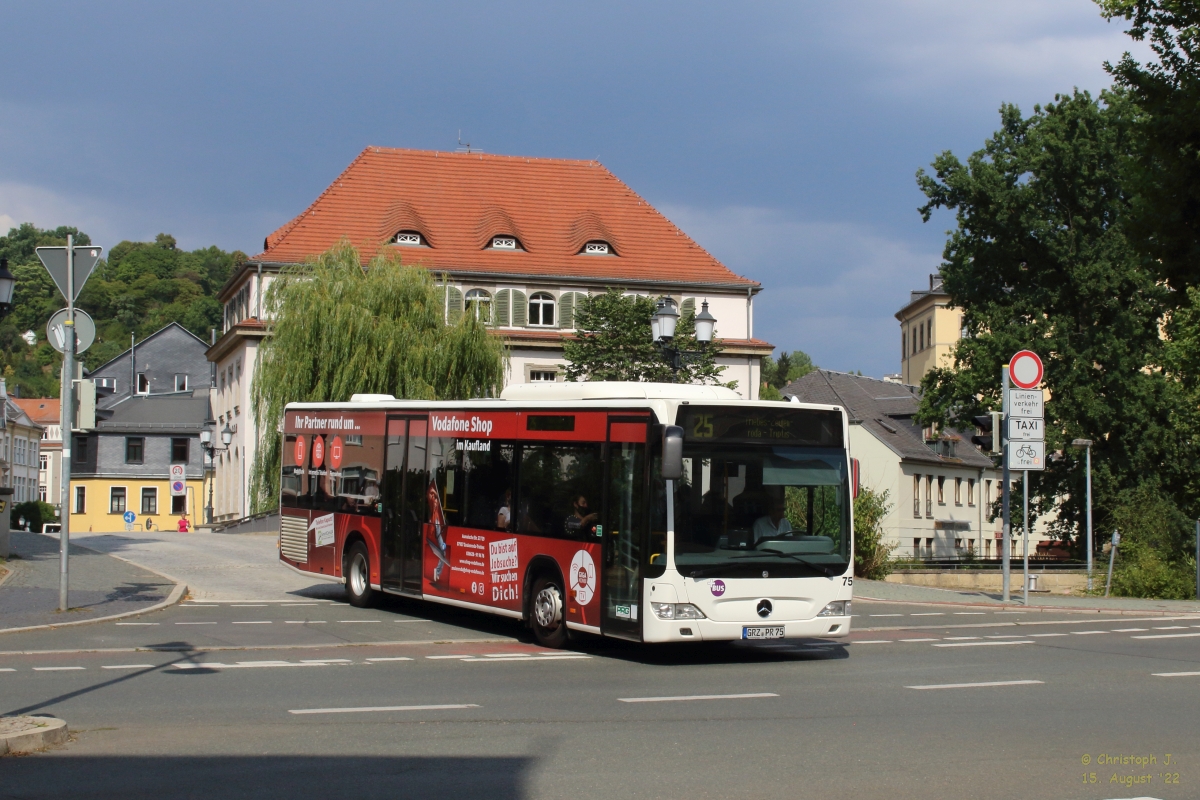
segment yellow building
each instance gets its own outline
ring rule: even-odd
[[[70,527],[75,532],[121,532],[129,524],[138,529],[177,530],[180,520],[186,516],[192,529],[202,521],[205,482],[204,454],[198,437],[209,414],[208,389],[129,397],[98,413],[97,428],[72,435],[71,466]],[[172,483],[181,483],[183,493],[172,493]],[[126,515],[131,511],[133,521],[127,524]]]
[[[961,337],[963,312],[959,309],[949,307],[950,297],[943,288],[941,275],[936,273],[929,276],[929,289],[912,291],[909,302],[896,313],[901,329],[901,360],[900,383],[918,386],[923,376],[934,367],[952,367],[952,349]]]

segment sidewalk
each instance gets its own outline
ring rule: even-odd
[[[1029,606],[1058,610],[1096,611],[1118,613],[1200,613],[1200,604],[1195,601],[1158,600],[1120,597],[1081,597],[1043,593],[1029,593]],[[855,598],[884,600],[892,602],[941,603],[980,605],[1004,605],[1000,594],[973,590],[956,590],[856,579],[854,587]],[[1021,575],[1015,572],[1009,606],[1021,606]]]
[[[175,587],[174,583],[155,573],[124,561],[72,544],[70,552],[70,611],[58,612],[59,546],[57,539],[35,533],[12,531],[11,536],[12,558],[4,564],[12,573],[0,586],[0,632],[8,629],[82,621],[142,610],[165,601]]]

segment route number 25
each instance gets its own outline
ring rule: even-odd
[[[712,438],[714,433],[711,414],[696,415],[693,430],[693,436],[696,438]]]

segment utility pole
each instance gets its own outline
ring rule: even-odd
[[[1024,469],[1023,474],[1023,589],[1023,604],[1027,606],[1029,601],[1029,475],[1029,471]]]
[[[69,610],[69,551],[71,472],[73,433],[75,420],[74,405],[74,386],[76,334],[75,329],[74,244],[73,235],[68,234],[66,251],[67,317],[64,325],[66,334],[64,345],[61,398],[63,427],[62,434],[60,502],[61,506],[59,608],[63,612]]]
[[[1001,436],[1002,458],[1002,570],[1003,602],[1009,602],[1011,598],[1010,589],[1010,562],[1011,554],[1010,537],[1011,529],[1010,506],[1010,480],[1009,457],[1007,443],[1007,427],[1010,410],[1010,401],[1009,397],[1010,381],[1009,365],[1005,364],[1002,369],[1002,407],[1004,423],[1001,433],[996,434]]]

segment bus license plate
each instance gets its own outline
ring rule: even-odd
[[[780,639],[784,638],[784,626],[754,627],[747,626],[743,628],[743,639],[751,640],[768,639]]]

